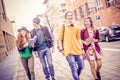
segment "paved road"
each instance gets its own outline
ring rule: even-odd
[[[119,46],[120,41],[117,41],[108,43],[104,42],[101,42],[100,44],[103,50],[104,55],[103,60],[103,65],[101,70],[102,80],[119,80],[120,78],[120,68],[119,70],[120,64],[120,53],[119,48],[120,50],[120,44]],[[65,57],[64,58],[60,52],[59,54],[56,50],[56,53],[53,53],[53,62],[55,70],[55,73],[56,77],[55,75],[56,80],[73,80],[71,74],[70,69],[66,60]],[[27,77],[24,70],[19,58],[18,57],[17,62],[18,62],[15,69],[14,76],[13,75],[12,80],[23,80],[27,80]],[[35,74],[36,80],[45,80],[42,69],[42,67],[38,58],[35,58]],[[85,67],[82,72],[81,77],[80,75],[81,80],[94,80],[90,71],[89,65],[87,60],[85,60]],[[14,51],[14,55],[18,55],[18,53]],[[10,80],[12,79],[3,79],[2,80]],[[1,79],[1,76],[0,79],[1,80]]]
[[[112,49],[113,51],[113,49],[117,50],[120,49],[120,40],[115,40],[117,41],[104,42],[100,42],[101,47],[104,49],[108,50]]]

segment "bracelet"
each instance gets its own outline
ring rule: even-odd
[[[59,52],[63,51],[65,49],[60,49]]]

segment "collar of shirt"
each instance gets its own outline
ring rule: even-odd
[[[74,27],[74,24],[67,24],[68,27]]]

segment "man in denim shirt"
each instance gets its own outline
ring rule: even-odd
[[[53,80],[55,80],[54,75],[54,68],[52,62],[52,57],[50,49],[53,45],[52,44],[52,39],[47,27],[41,26],[40,23],[40,19],[36,17],[33,19],[33,24],[34,28],[31,32],[31,36],[32,38],[37,37],[36,40],[35,45],[34,43],[34,47],[35,55],[38,56],[43,67],[43,71],[45,75],[46,79],[46,80],[50,80],[50,75],[52,79]]]

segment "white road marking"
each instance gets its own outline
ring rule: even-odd
[[[113,51],[120,51],[120,49],[116,49],[108,48],[102,48],[102,50]]]

